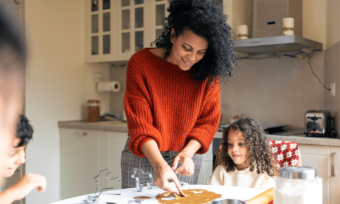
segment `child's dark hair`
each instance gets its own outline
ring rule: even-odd
[[[20,138],[20,141],[17,147],[23,146],[28,144],[31,139],[32,139],[33,133],[33,129],[31,125],[29,123],[28,119],[23,115],[21,115],[20,118],[17,128],[17,138]]]
[[[255,168],[254,164],[256,164],[256,171],[258,174],[266,172],[272,177],[276,175],[276,168],[274,158],[272,153],[265,133],[263,129],[259,123],[255,120],[250,118],[241,118],[233,123],[227,128],[225,130],[223,134],[223,145],[221,154],[222,162],[226,167],[226,172],[235,171],[236,166],[231,158],[228,153],[228,133],[231,128],[234,130],[242,132],[244,141],[245,141],[247,149],[246,162],[250,162],[249,170],[252,172]]]
[[[169,57],[172,46],[171,39],[171,29],[174,28],[175,32],[175,36],[182,34],[184,30],[190,30],[199,36],[204,38],[208,41],[209,45],[204,57],[189,70],[192,78],[199,81],[209,79],[211,85],[217,82],[217,77],[219,77],[226,80],[233,76],[234,64],[236,63],[235,56],[233,49],[233,41],[231,37],[231,28],[226,21],[227,17],[223,13],[223,6],[215,3],[209,0],[171,0],[170,5],[168,9],[169,15],[165,20],[166,20],[164,32],[151,44],[155,44],[159,48],[165,48],[164,60]]]

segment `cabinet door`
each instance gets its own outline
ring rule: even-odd
[[[202,163],[199,176],[198,180],[198,184],[203,184],[205,185],[208,178],[212,175],[213,171],[212,170],[213,166],[212,161],[202,161]]]
[[[330,202],[329,196],[330,176],[330,160],[329,147],[327,146],[305,145],[299,145],[299,146],[301,153],[303,166],[307,166],[316,168],[317,170],[317,175],[323,179],[323,204],[335,204],[339,202]]]
[[[107,152],[108,154],[107,163],[112,172],[111,174],[112,176],[111,177],[121,176],[121,153],[124,148],[125,144],[127,140],[127,133],[121,132],[109,132],[109,140],[107,144],[108,149]],[[121,187],[117,181],[118,180],[113,180],[108,183],[110,187],[114,187],[116,189],[121,189]]]
[[[330,147],[330,178],[329,195],[330,203],[340,203],[340,195],[339,191],[340,187],[340,173],[339,169],[340,159],[340,148],[338,147]],[[332,168],[333,165],[333,170]]]
[[[116,19],[114,4],[115,0],[84,0],[85,18],[85,32],[85,62],[108,62],[116,60],[116,54],[114,48],[116,45],[116,40],[115,23]]]
[[[212,156],[213,158],[212,149],[212,142],[209,148],[208,152],[202,155],[202,163],[198,180],[198,184],[206,184],[206,180],[212,175],[213,171],[213,161]]]
[[[83,130],[71,129],[61,129],[61,195],[61,199],[77,196],[85,194],[94,193],[96,186],[93,179],[98,173],[100,169],[100,132],[96,131]]]

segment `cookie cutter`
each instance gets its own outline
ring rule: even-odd
[[[115,188],[113,187],[105,188],[101,189],[101,190],[97,196],[98,191],[99,183],[97,178],[99,177],[101,173],[105,171],[109,171],[110,172],[106,173],[106,179],[110,180],[119,179],[119,184],[121,183],[121,179],[118,175],[118,177],[110,178],[107,176],[112,173],[111,169],[103,169],[105,170],[101,170],[98,175],[94,177],[94,181],[97,185],[94,195],[89,195],[86,200],[89,203],[99,202],[99,198],[103,191],[106,190],[111,190]],[[114,192],[117,192],[112,194],[116,195],[121,195],[121,190],[119,189],[118,189]],[[120,184],[119,186],[121,186]]]
[[[136,179],[136,184],[137,192],[142,192],[142,191],[144,184],[141,184],[139,177],[135,175],[139,172],[138,171],[142,174],[146,175],[146,173],[149,177],[149,182],[147,183],[145,183],[147,187],[150,191],[151,188],[152,190],[153,180],[152,174],[147,172],[145,173],[142,169],[134,168],[133,170],[133,174],[130,176],[135,179]]]

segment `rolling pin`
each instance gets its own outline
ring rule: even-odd
[[[275,189],[271,188],[267,190],[253,198],[249,199],[251,200],[246,201],[246,204],[267,204],[274,200],[273,199],[274,190]]]

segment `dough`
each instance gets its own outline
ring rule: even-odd
[[[222,197],[222,195],[211,192],[204,189],[189,189],[187,190],[182,190],[184,196],[182,196],[172,193],[167,192],[160,194],[159,193],[156,197],[159,203],[166,204],[202,204],[209,203],[214,200]],[[175,199],[171,200],[163,200],[163,198],[167,198],[168,197],[175,197]]]

